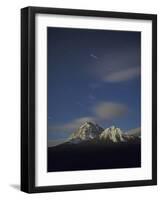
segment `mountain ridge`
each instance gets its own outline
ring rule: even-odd
[[[96,140],[101,142],[112,143],[118,143],[136,141],[140,140],[141,137],[140,130],[139,128],[135,129],[134,128],[130,134],[128,134],[123,132],[120,128],[113,126],[110,127],[105,129],[98,125],[98,124],[91,122],[86,122],[83,124],[76,130],[72,133],[67,142],[70,143],[76,144],[87,141],[92,141]]]

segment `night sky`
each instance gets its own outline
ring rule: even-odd
[[[66,138],[85,121],[94,121],[104,128],[114,125],[125,131],[142,126],[141,125],[140,107],[141,89],[140,75],[141,67],[141,32],[120,31],[102,30],[82,29],[60,28],[48,27],[47,31],[48,67],[48,140],[62,140]]]

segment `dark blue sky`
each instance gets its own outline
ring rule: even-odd
[[[89,120],[94,121],[103,127],[106,128],[114,124],[119,127],[124,131],[134,128],[140,127],[140,102],[141,94],[140,75],[141,65],[140,44],[141,36],[140,32],[117,31],[103,30],[80,29],[58,28],[48,27],[48,42],[47,40],[48,50],[48,139],[59,139],[68,137],[71,132],[80,126],[83,122]]]

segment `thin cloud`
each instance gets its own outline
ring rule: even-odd
[[[131,80],[139,76],[140,74],[140,68],[136,67],[137,68],[130,68],[116,71],[112,72],[110,72],[106,75],[102,77],[104,82],[112,82],[110,83],[121,82]]]
[[[90,54],[90,58],[91,57],[95,59],[99,59],[98,58],[96,55],[92,54]]]
[[[126,134],[133,135],[140,135],[141,131],[141,127],[136,128],[132,129],[131,129],[126,132]]]
[[[124,116],[128,111],[128,110],[127,106],[122,104],[110,102],[100,102],[100,103],[96,105],[93,109],[93,111],[95,115],[98,120],[109,120]]]
[[[48,127],[48,131],[52,132],[53,134],[56,133],[56,134],[61,133],[65,133],[70,134],[77,129],[84,123],[88,121],[93,122],[99,122],[107,120],[107,121],[113,119],[117,118],[122,117],[128,112],[128,109],[126,105],[117,103],[109,102],[108,102],[104,101],[106,102],[101,102],[97,103],[94,107],[91,108],[91,112],[93,113],[93,116],[87,116],[74,119],[66,123],[62,124],[53,125]]]
[[[128,50],[120,52],[122,51],[117,52],[117,51],[113,54],[114,53],[109,53],[99,57],[99,62],[96,62],[92,63],[92,66],[89,65],[89,69],[88,70],[90,75],[93,76],[96,81],[100,83],[117,83],[127,81],[134,79],[139,76],[140,76],[141,70],[140,56],[136,50]],[[92,67],[92,71],[91,69]]]

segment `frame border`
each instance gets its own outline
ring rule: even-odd
[[[157,15],[153,14],[128,13],[122,12],[99,11],[93,10],[86,10],[66,9],[58,8],[36,7],[26,7],[21,9],[21,190],[28,193],[49,192],[53,192],[74,190],[97,189],[110,188],[125,187],[140,186],[157,185]],[[35,17],[37,13],[46,14],[59,14],[66,15],[100,17],[125,18],[124,19],[152,20],[152,179],[150,180],[129,181],[113,182],[100,183],[80,184],[69,185],[51,186],[43,186],[39,187],[35,186]]]

